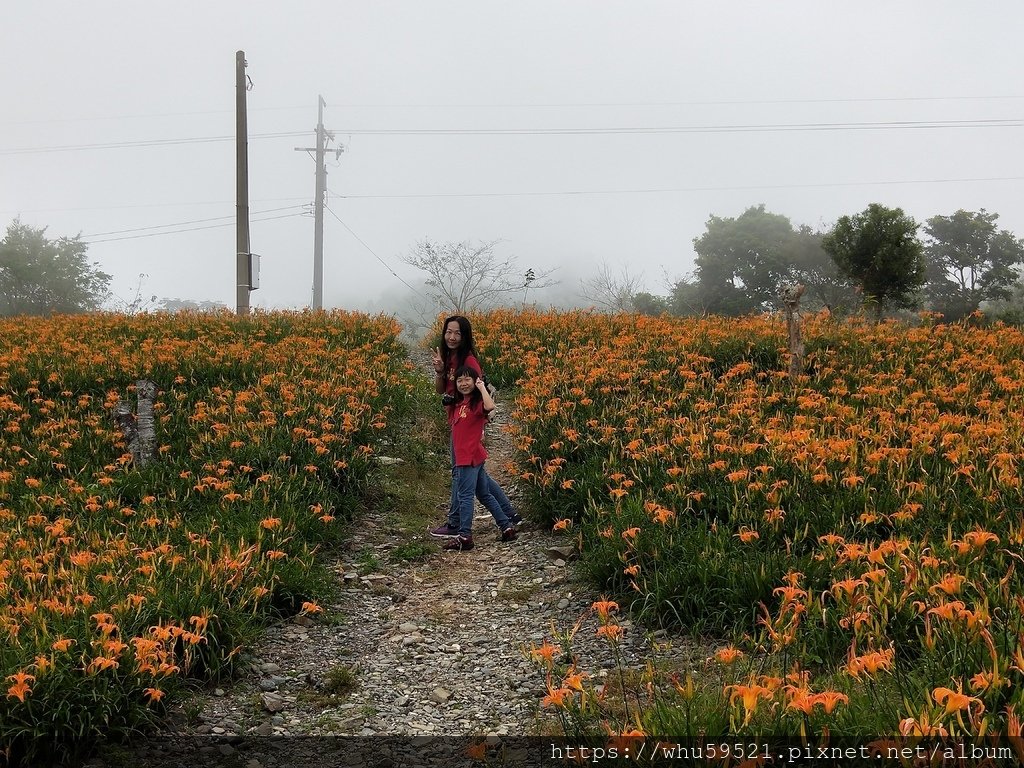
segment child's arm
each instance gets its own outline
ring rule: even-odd
[[[481,376],[476,379],[476,386],[482,397],[483,412],[488,413],[494,410],[496,406],[494,401],[487,389]]]

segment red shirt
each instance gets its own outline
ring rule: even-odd
[[[470,406],[469,397],[464,401],[451,406],[449,413],[449,423],[451,427],[456,466],[476,466],[485,462],[488,454],[482,443],[483,433],[487,418],[482,401]]]

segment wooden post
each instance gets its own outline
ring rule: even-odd
[[[156,441],[155,428],[154,406],[157,389],[155,383],[149,380],[138,380],[136,384],[137,402],[138,454],[137,463],[142,468],[154,458]]]
[[[149,380],[138,380],[136,384],[137,410],[134,415],[127,402],[121,401],[116,407],[114,417],[126,440],[134,464],[141,468],[154,459],[156,442],[155,429],[154,405],[157,389],[155,383]]]
[[[799,308],[800,300],[806,286],[799,284],[792,284],[784,287],[782,294],[786,312],[789,350],[789,375],[792,380],[803,372],[804,347],[801,335]]]

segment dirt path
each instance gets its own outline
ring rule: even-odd
[[[129,764],[195,765],[197,753],[202,763],[264,768],[287,765],[362,764],[318,762],[326,750],[361,743],[429,751],[430,737],[491,737],[491,741],[553,732],[539,706],[546,691],[545,676],[528,657],[529,648],[570,628],[599,596],[582,583],[557,550],[569,548],[568,539],[528,525],[515,542],[500,542],[491,519],[479,506],[474,527],[475,549],[462,554],[437,550],[420,561],[392,560],[390,553],[415,541],[432,547],[440,542],[427,536],[427,526],[442,522],[447,499],[440,498],[437,516],[415,532],[396,530],[380,513],[368,512],[355,525],[347,553],[331,568],[341,586],[336,604],[324,606],[326,619],[301,617],[269,628],[249,655],[247,670],[233,684],[200,692],[176,711],[166,734],[132,747]],[[580,667],[599,679],[615,666],[606,641],[596,636],[592,615],[572,642]],[[503,469],[511,454],[510,439],[503,429],[509,414],[505,405],[488,428],[489,470],[517,505],[516,485]],[[624,623],[623,661],[630,666],[643,667],[652,638]],[[681,641],[669,653],[685,664],[688,645]],[[112,767],[110,756],[92,763]]]

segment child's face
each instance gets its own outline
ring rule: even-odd
[[[464,375],[456,378],[456,387],[459,392],[464,395],[467,395],[471,393],[475,387],[476,380],[473,376]]]

